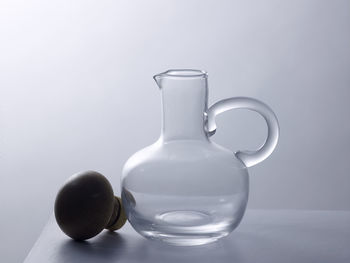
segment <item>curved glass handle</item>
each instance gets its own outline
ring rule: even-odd
[[[246,109],[258,112],[265,120],[267,124],[268,129],[268,133],[267,138],[265,142],[258,150],[254,151],[239,151],[235,153],[238,158],[248,167],[254,166],[264,160],[272,153],[276,146],[278,141],[279,135],[279,126],[278,121],[276,116],[269,106],[262,102],[258,100],[252,98],[244,97],[236,97],[222,100],[217,102],[208,109],[207,116],[207,125],[208,131],[210,136],[214,134],[216,130],[216,126],[215,117],[219,114],[228,110],[235,109]]]

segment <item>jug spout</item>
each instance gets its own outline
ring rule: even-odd
[[[161,76],[160,75],[162,74],[156,74],[158,75],[154,75],[153,78],[157,84],[159,88],[161,87],[160,84]]]

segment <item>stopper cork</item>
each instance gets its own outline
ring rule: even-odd
[[[122,203],[121,198],[115,196],[114,202],[114,206],[115,208],[113,211],[113,213],[109,222],[106,228],[107,229],[111,231],[115,231],[119,229],[126,223],[127,219]]]

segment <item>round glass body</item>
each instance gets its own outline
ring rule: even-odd
[[[129,220],[135,230],[145,237],[162,240],[173,244],[184,245],[197,245],[211,242],[230,233],[239,223],[242,218],[247,204],[249,187],[247,170],[244,164],[229,151],[209,141],[176,141],[164,143],[160,140],[154,144],[134,154],[127,162],[124,169],[124,176],[122,180],[122,199]]]

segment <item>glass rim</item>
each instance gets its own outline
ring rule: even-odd
[[[162,77],[179,77],[184,78],[189,77],[193,78],[194,77],[207,77],[208,75],[208,73],[207,72],[203,70],[193,69],[170,69],[166,71],[158,74],[157,74],[153,77],[154,79]]]

